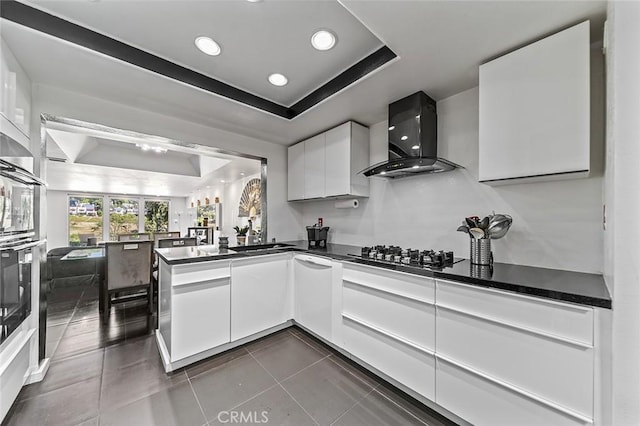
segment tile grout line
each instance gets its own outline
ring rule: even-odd
[[[276,382],[276,386],[280,386],[281,389],[302,409],[304,413],[308,415],[315,424],[319,426],[319,422],[308,412],[282,384],[280,381],[267,370],[250,351],[249,354]],[[319,360],[313,363],[299,371],[285,378],[284,381],[290,378],[318,363],[328,357],[327,355]]]
[[[385,395],[376,388],[375,391],[390,402],[399,408],[404,411],[417,420],[422,424],[429,426],[429,424],[424,421],[408,410]]]
[[[378,384],[374,387],[360,399],[355,402],[351,407],[346,410],[337,418],[332,422],[331,422],[330,426],[335,424],[337,422],[344,416],[361,402],[365,399],[372,393],[373,393],[375,389],[379,386],[381,386]]]
[[[189,376],[187,373],[186,369],[183,371],[186,377],[193,394],[200,409],[202,414],[205,421],[204,425],[208,425],[209,422],[207,417],[196,393]]]

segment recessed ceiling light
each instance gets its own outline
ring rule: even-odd
[[[383,171],[379,174],[384,175],[386,174],[386,171]]]
[[[334,47],[336,43],[336,39],[335,35],[331,32],[327,30],[320,30],[312,35],[311,39],[311,43],[314,48],[318,50],[323,51],[329,50]]]
[[[241,176],[245,176],[245,173],[243,172],[240,173]]]
[[[195,44],[198,48],[200,50],[204,53],[208,55],[215,56],[219,55],[221,52],[221,48],[219,44],[212,39],[204,36],[200,36],[195,39]]]
[[[401,137],[402,142],[403,141],[408,139],[408,136],[405,135]]]
[[[419,165],[415,165],[411,167],[414,169],[418,169],[419,167]]]
[[[158,146],[154,146],[146,144],[136,144],[136,147],[140,148],[143,151],[152,151],[158,153],[164,153],[168,152],[168,149],[163,147]]]
[[[221,183],[225,183],[225,180],[220,180]]]
[[[416,150],[420,148],[419,145],[415,145],[411,147],[413,148],[411,149]]]
[[[288,79],[283,75],[278,73],[274,73],[274,74],[269,75],[268,79],[270,83],[276,86],[283,86],[287,84],[288,83]]]
[[[391,126],[387,129],[390,131],[394,130],[395,128],[395,126]]]

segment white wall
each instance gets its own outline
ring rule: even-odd
[[[57,191],[48,191],[47,196],[47,249],[50,250],[57,247],[63,247],[68,246],[69,225],[68,220],[68,196],[81,194],[79,192]],[[170,203],[169,214],[169,231],[179,231],[185,234],[188,224],[185,214],[178,216],[177,212],[184,212],[186,203],[186,198],[182,197],[174,197],[168,199]],[[120,197],[124,196],[117,194],[86,194],[89,195],[110,195]],[[134,198],[139,198],[130,194],[125,197]]]
[[[439,155],[465,167],[451,172],[433,175],[423,175],[393,180],[374,178],[370,179],[371,193],[369,199],[362,199],[359,209],[335,210],[333,201],[317,201],[298,204],[297,208],[302,212],[304,226],[316,223],[318,217],[323,217],[325,226],[330,226],[329,241],[353,245],[394,244],[412,248],[453,250],[457,256],[469,258],[469,237],[455,230],[464,218],[471,215],[484,216],[493,212],[510,214],[515,221],[507,236],[492,243],[495,260],[499,262],[599,273],[603,268],[602,196],[602,178],[601,174],[603,118],[603,69],[601,56],[595,58],[596,66],[592,75],[592,91],[595,99],[592,138],[593,154],[596,159],[594,178],[537,183],[517,184],[493,187],[478,183],[478,89],[474,88],[438,102],[438,133]],[[370,126],[371,164],[385,160],[387,156],[387,121]],[[307,238],[302,232],[298,237]]]
[[[269,237],[275,237],[280,240],[296,238],[297,230],[302,226],[299,215],[286,201],[286,147],[183,120],[136,108],[135,106],[116,103],[49,86],[33,85],[33,113],[32,126],[32,134],[39,134],[39,118],[42,113],[81,120],[152,135],[157,135],[181,141],[219,148],[231,152],[235,152],[267,158],[269,184],[267,189],[269,225]]]
[[[623,426],[640,425],[640,327],[640,233],[634,224],[640,215],[640,195],[639,191],[640,173],[640,61],[640,2],[617,2],[608,3],[607,94],[607,164],[605,186],[608,224],[605,241],[605,277],[613,295],[612,317],[613,321],[612,346],[613,367],[612,372],[612,397],[613,424]]]

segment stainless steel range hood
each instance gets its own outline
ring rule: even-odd
[[[367,176],[393,178],[411,176],[416,174],[444,172],[452,170],[459,166],[449,161],[437,157],[437,125],[436,102],[422,91],[389,104],[389,160],[374,165],[360,172]]]

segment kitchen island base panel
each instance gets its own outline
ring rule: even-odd
[[[173,360],[170,355],[161,333],[156,333],[156,339],[158,347],[162,360],[165,372],[169,373],[194,363],[237,347],[269,335],[292,326],[292,320],[281,324],[243,338],[232,342],[226,343],[187,357]]]

